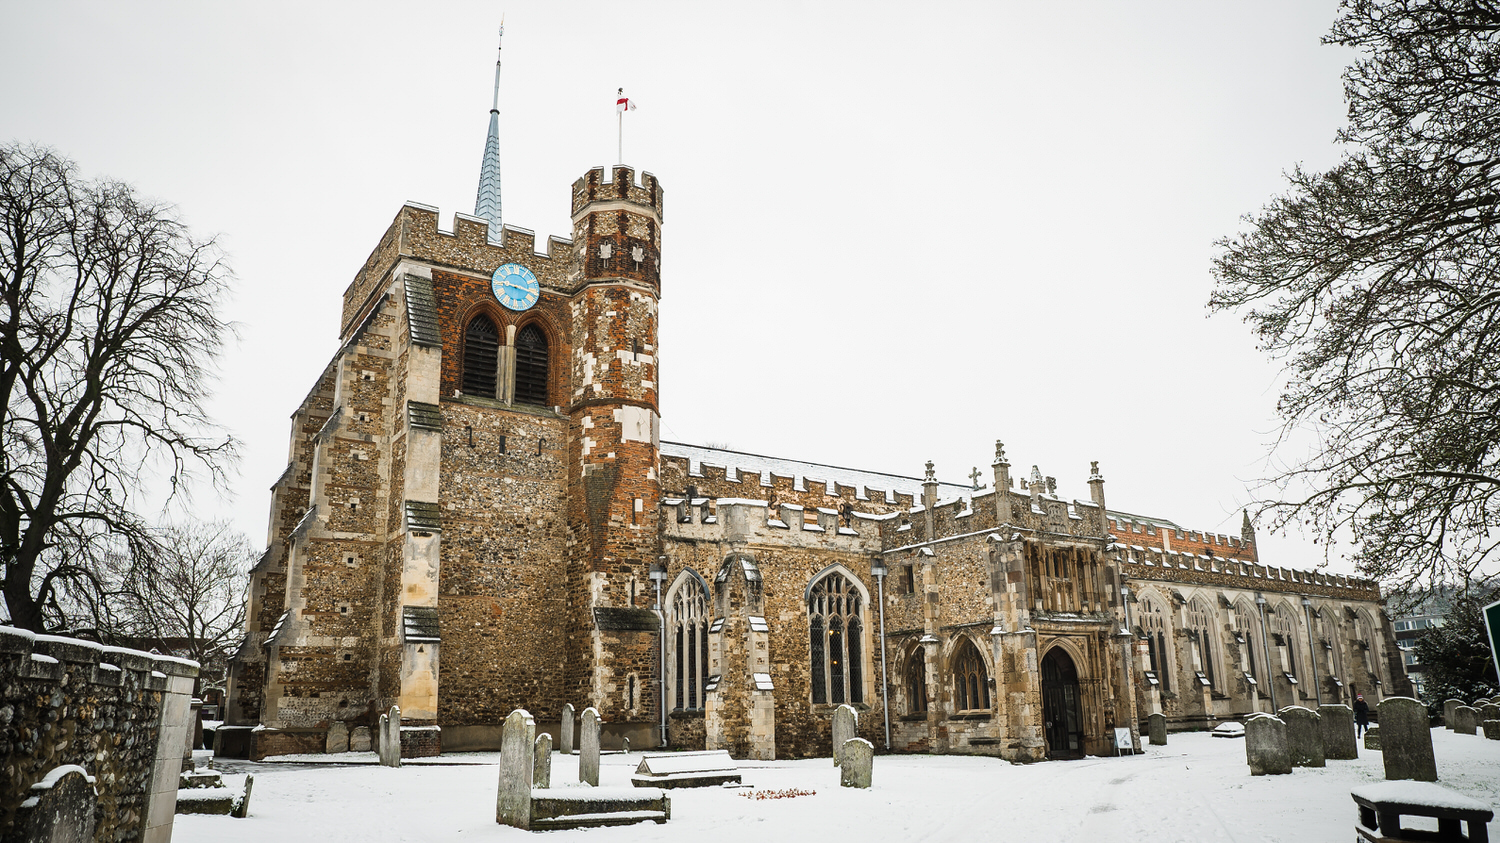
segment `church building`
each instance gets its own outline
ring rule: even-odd
[[[569,190],[573,238],[546,241],[501,222],[497,109],[492,111],[475,216],[458,214],[444,231],[434,207],[404,204],[346,288],[337,327],[342,344],[292,415],[288,463],[273,487],[267,550],[253,570],[246,636],[230,668],[226,724],[249,727],[252,755],[323,751],[331,733],[373,726],[382,712],[399,705],[412,753],[498,748],[502,721],[513,708],[527,708],[546,730],[566,704],[600,711],[605,746],[722,748],[743,759],[830,755],[832,710],[854,705],[861,735],[890,751],[988,754],[1022,762],[1112,753],[1118,729],[1139,736],[1148,714],[1163,713],[1172,729],[1204,728],[1260,710],[1411,693],[1377,585],[1369,580],[1265,566],[1248,519],[1239,536],[1214,535],[1109,507],[1098,463],[1077,478],[1087,495],[1070,500],[1036,467],[1016,470],[997,441],[989,475],[964,484],[871,472],[660,440],[657,330],[665,195],[656,178],[624,166],[586,171]]]

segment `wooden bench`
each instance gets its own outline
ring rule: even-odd
[[[711,750],[644,755],[631,782],[637,787],[679,788],[711,786],[741,782],[741,776],[736,763],[726,750]]]
[[[1494,816],[1494,811],[1484,804],[1433,783],[1410,781],[1388,781],[1355,789],[1350,794],[1359,807],[1360,824],[1357,828],[1358,840],[1373,843],[1387,843],[1391,841],[1451,841],[1475,843],[1488,843],[1487,824]],[[1435,832],[1401,828],[1401,816],[1417,816],[1437,818],[1439,829]],[[1462,834],[1462,823],[1468,824],[1468,836]]]

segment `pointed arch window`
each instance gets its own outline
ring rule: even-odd
[[[1155,601],[1142,598],[1141,603],[1140,622],[1148,647],[1150,669],[1156,677],[1163,691],[1171,691],[1171,663],[1168,646],[1168,627],[1163,610]]]
[[[1248,604],[1241,602],[1235,606],[1235,630],[1240,642],[1242,655],[1241,670],[1252,685],[1258,685],[1260,673],[1256,660],[1256,645],[1259,640],[1254,623],[1255,614]]]
[[[864,630],[862,616],[862,598],[857,588],[841,574],[831,573],[813,585],[808,598],[812,692],[813,703],[862,703],[864,699],[862,664]]]
[[[462,391],[467,395],[496,398],[496,388],[498,364],[499,332],[493,320],[485,314],[479,314],[470,320],[465,331],[462,382]]]
[[[673,708],[677,710],[698,710],[704,708],[708,661],[708,593],[700,580],[688,573],[670,598],[669,633],[669,645],[672,650],[668,662],[671,673],[668,686],[671,690]]]
[[[548,375],[549,351],[547,339],[543,331],[534,323],[523,327],[517,334],[515,344],[515,384],[514,399],[516,403],[540,406],[548,406]]]
[[[928,709],[926,668],[925,659],[925,650],[919,645],[908,658],[905,674],[905,684],[908,713],[913,714],[925,713]]]
[[[1201,599],[1194,599],[1189,608],[1189,639],[1192,645],[1201,682],[1211,689],[1216,689],[1218,684],[1215,662],[1215,651],[1213,630],[1215,615],[1215,611]]]
[[[954,702],[956,711],[971,711],[988,710],[990,706],[990,697],[988,689],[988,675],[984,660],[972,641],[965,639],[955,656],[953,664]]]

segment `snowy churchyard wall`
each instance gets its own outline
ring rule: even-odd
[[[91,782],[98,804],[91,814],[97,823],[93,839],[156,842],[170,839],[184,745],[188,737],[191,692],[199,666],[194,662],[0,626],[0,841],[26,840],[35,821],[31,812],[54,800],[90,791],[70,778],[62,790],[42,795],[33,787],[63,777],[54,773],[68,765],[76,765]]]

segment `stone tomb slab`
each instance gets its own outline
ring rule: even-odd
[[[735,761],[726,750],[708,750],[644,755],[631,781],[637,787],[681,788],[715,786],[743,781]]]

